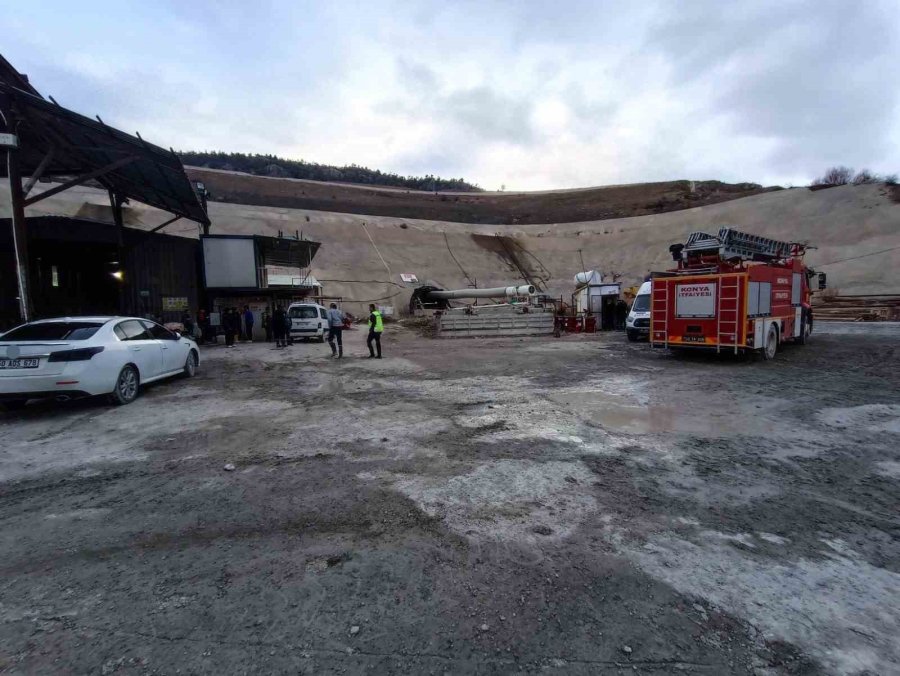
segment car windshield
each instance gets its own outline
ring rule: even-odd
[[[313,319],[318,317],[318,312],[315,306],[301,306],[299,307],[290,308],[289,313],[291,318],[308,319]]]
[[[0,342],[16,341],[63,340],[84,340],[92,337],[103,324],[102,322],[40,322],[21,326],[13,329],[0,337]]]
[[[645,312],[649,311],[650,305],[650,294],[642,294],[644,295],[639,295],[635,298],[634,303],[632,307],[632,311],[637,312]]]

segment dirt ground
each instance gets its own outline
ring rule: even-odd
[[[190,179],[203,181],[215,201],[251,205],[280,207],[416,219],[424,219],[465,223],[502,224],[546,224],[620,218],[688,209],[749,196],[779,189],[750,183],[729,184],[718,181],[674,181],[621,185],[572,190],[525,192],[444,193],[434,194],[422,191],[274,178],[195,167],[185,167]]]
[[[198,377],[150,386],[133,405],[114,409],[99,401],[33,404],[16,414],[0,414],[0,671],[11,673],[511,673],[900,674],[900,326],[818,326],[812,345],[784,348],[774,362],[671,355],[611,335],[552,338],[432,341],[391,325],[385,340],[385,360],[364,360],[361,333],[347,333],[348,358],[332,362],[326,345],[302,344],[279,351],[263,344],[204,349]]]

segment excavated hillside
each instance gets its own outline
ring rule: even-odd
[[[351,312],[360,311],[369,300],[405,309],[412,291],[401,282],[400,273],[415,273],[420,281],[431,280],[447,288],[498,286],[527,279],[551,294],[570,296],[574,274],[583,268],[601,270],[606,276],[617,273],[624,284],[636,283],[652,270],[669,268],[668,246],[695,230],[714,231],[723,225],[774,238],[808,242],[818,248],[808,252],[808,264],[828,272],[830,286],[848,294],[900,293],[900,207],[883,183],[813,191],[803,188],[770,192],[700,207],[637,217],[554,224],[486,225],[211,202],[209,208],[215,234],[292,234],[300,230],[303,236],[323,243],[313,265],[313,273],[324,283],[326,295],[344,297]],[[107,193],[82,187],[48,198],[28,211],[32,214],[70,215],[110,222]],[[164,214],[137,204],[126,206],[126,222],[133,227],[148,228],[165,221]],[[177,223],[165,231],[196,238],[197,226]],[[0,194],[0,206],[8,205],[8,194]]]
[[[751,183],[729,184],[716,181],[674,181],[597,187],[593,188],[530,192],[453,192],[435,193],[395,188],[267,177],[196,167],[186,167],[189,178],[203,182],[215,201],[239,204],[456,222],[513,225],[587,221],[654,214],[717,203],[780,189]]]

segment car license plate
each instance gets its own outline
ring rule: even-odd
[[[6,359],[5,358],[0,360],[0,369],[36,368],[39,366],[39,358],[28,358]]]
[[[690,342],[705,343],[705,337],[696,335],[686,335],[682,337],[683,342]]]

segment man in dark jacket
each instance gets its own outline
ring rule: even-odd
[[[615,330],[624,330],[626,327],[626,321],[629,310],[627,303],[623,299],[618,299],[616,303],[615,318]]]
[[[225,332],[225,347],[234,347],[234,335],[235,333],[233,308],[228,307],[222,314],[222,328]]]
[[[197,322],[200,329],[200,344],[204,344],[215,338],[211,333],[209,319],[206,310],[203,308],[199,308],[198,313]]]
[[[285,340],[285,345],[293,345],[294,341],[291,331],[293,324],[292,319],[290,315],[289,309],[285,311]]]
[[[245,332],[246,341],[253,342],[253,330],[255,319],[253,313],[247,304],[244,307],[243,315],[246,334]]]
[[[271,342],[273,337],[272,324],[272,318],[267,307],[262,314],[262,327],[265,332],[265,338],[266,342]]]
[[[273,314],[273,329],[276,345],[278,348],[286,346],[285,333],[287,319],[287,315],[282,305],[278,304]]]
[[[189,310],[185,310],[182,314],[181,320],[182,326],[183,324],[184,333],[187,337],[194,338],[194,322],[191,314]]]

